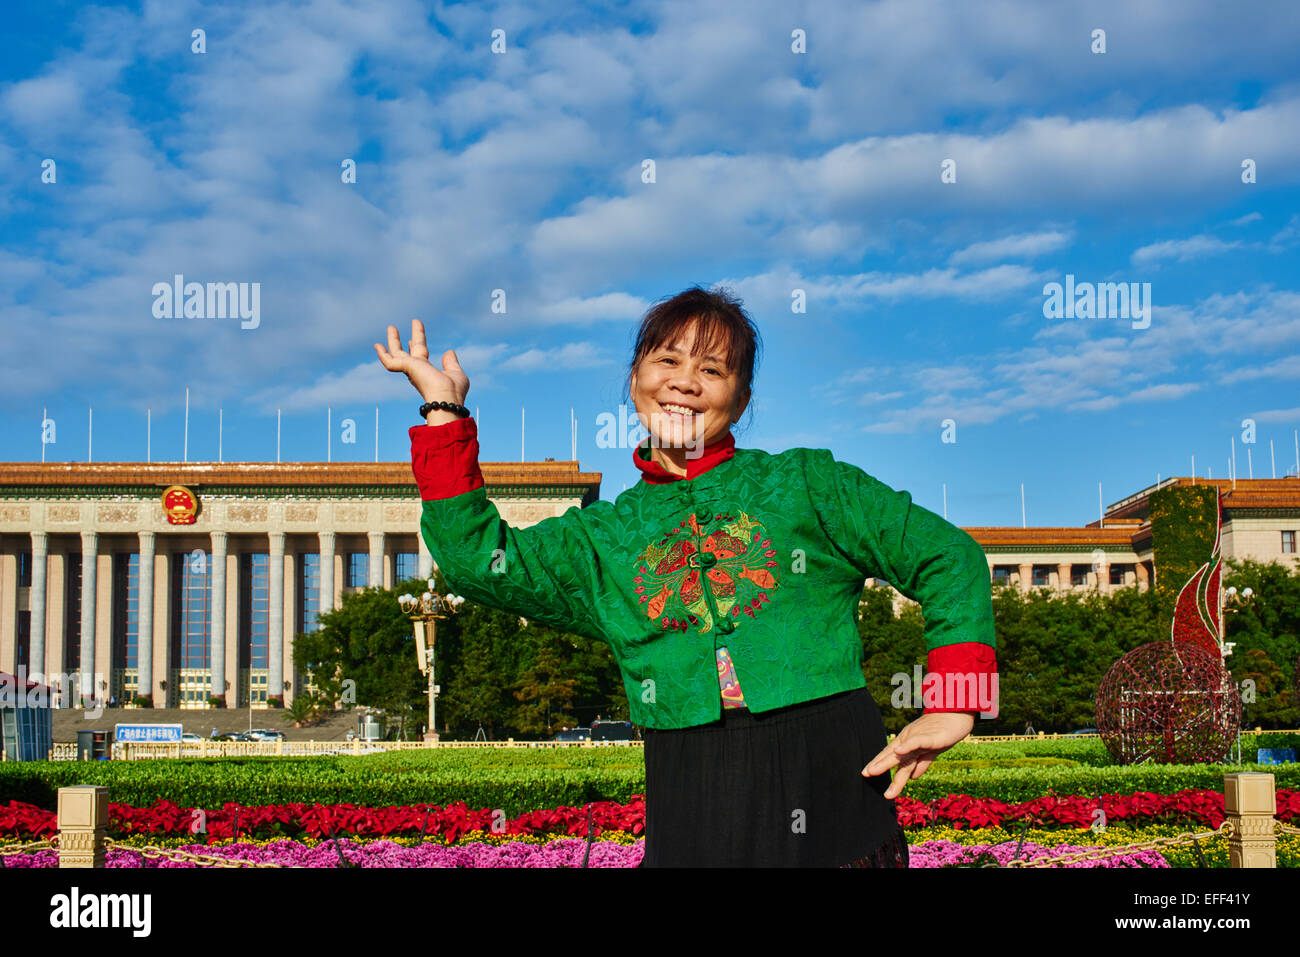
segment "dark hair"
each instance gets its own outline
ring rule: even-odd
[[[654,304],[641,319],[624,389],[630,394],[630,379],[645,356],[662,345],[675,343],[694,321],[699,320],[692,356],[711,352],[724,356],[727,365],[738,377],[738,396],[752,396],[752,381],[761,343],[757,328],[743,308],[742,301],[720,286],[709,291],[697,285]],[[747,410],[752,413],[752,401]]]

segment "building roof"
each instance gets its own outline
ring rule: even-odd
[[[1190,487],[1217,487],[1222,495],[1222,506],[1225,510],[1264,509],[1300,509],[1300,476],[1288,476],[1278,479],[1215,479],[1183,477],[1173,477],[1164,480],[1158,485],[1161,489],[1175,485]],[[1157,487],[1152,485],[1112,505],[1107,509],[1105,520],[1107,524],[1118,519],[1133,518],[1143,521],[1150,519],[1150,497]]]
[[[1150,527],[1150,496],[1158,488],[1153,485],[1110,506],[1103,519],[1095,520],[1082,527],[963,527],[985,550],[1043,550],[1053,545],[1065,549],[1093,546],[1103,548],[1131,547],[1136,553],[1150,549],[1152,538]],[[1237,479],[1235,483],[1230,479],[1172,477],[1161,482],[1160,489],[1172,486],[1215,486],[1221,491],[1224,512],[1283,510],[1300,514],[1300,477],[1288,476],[1281,479]]]
[[[291,462],[285,463],[241,462],[223,463],[197,462],[11,463],[0,463],[0,495],[6,487],[52,487],[105,486],[153,488],[181,485],[191,488],[305,486],[335,487],[360,486],[394,486],[415,490],[416,486],[410,462]],[[578,461],[547,461],[539,462],[480,462],[480,466],[486,486],[562,486],[582,488],[598,499],[602,473],[580,471]]]
[[[964,530],[986,549],[1018,549],[1032,545],[1093,546],[1127,546],[1132,544],[1136,528],[1132,526],[1099,528],[1057,527],[963,527]]]

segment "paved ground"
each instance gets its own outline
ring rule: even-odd
[[[76,742],[78,730],[112,730],[117,723],[182,724],[185,731],[207,738],[215,726],[219,734],[249,730],[249,709],[215,709],[199,711],[182,709],[105,709],[99,718],[86,719],[81,711],[73,709],[57,709],[53,711],[52,729],[54,742]],[[253,710],[252,727],[283,731],[287,740],[343,741],[348,731],[358,731],[358,718],[355,712],[337,712],[320,724],[297,729],[286,719],[283,710]]]

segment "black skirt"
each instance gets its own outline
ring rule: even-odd
[[[887,744],[880,713],[867,688],[862,688],[762,713],[724,708],[720,721],[679,730],[644,730],[646,776],[645,867],[908,867],[907,845],[897,819],[894,801],[883,796],[890,783],[888,772],[867,779],[860,772]]]

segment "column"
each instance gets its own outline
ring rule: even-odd
[[[154,588],[155,532],[142,530],[138,533],[139,545],[138,592],[137,598],[138,620],[137,649],[137,694],[152,697],[153,688],[154,610]]]
[[[1138,585],[1140,591],[1145,591],[1149,589],[1151,584],[1149,578],[1147,566],[1144,562],[1139,561],[1135,567]]]
[[[31,633],[30,644],[30,666],[32,679],[43,682],[46,669],[45,649],[46,643],[46,587],[48,544],[47,532],[33,530],[31,534],[32,542],[32,557],[31,586],[29,594],[30,624]]]
[[[213,530],[210,534],[211,540],[211,573],[210,577],[211,599],[210,628],[210,695],[220,697],[225,695],[226,591],[226,573],[228,534],[224,531]]]
[[[75,671],[75,663],[65,661],[68,608],[65,598],[67,585],[68,565],[68,554],[62,549],[57,548],[48,555],[46,630],[49,637],[46,649],[46,684],[57,691],[59,708],[72,707],[75,689],[71,687],[69,673]]]
[[[373,532],[368,532],[369,546],[369,583],[371,587],[384,587],[384,545],[385,535],[383,531]]]
[[[418,558],[419,577],[426,580],[433,576],[435,565],[431,554],[428,549],[427,544],[423,536],[422,532],[417,530]]]
[[[226,617],[226,633],[222,636],[223,646],[225,650],[225,672],[222,677],[226,705],[229,709],[237,699],[240,624],[239,620],[240,604],[243,591],[247,586],[241,573],[243,566],[239,553],[227,555],[227,577],[225,619]]]
[[[335,554],[335,533],[331,531],[318,532],[319,538],[320,574],[319,603],[319,613],[325,613],[335,609],[335,590],[334,586]]]
[[[97,544],[97,532],[84,530],[81,534],[82,548],[81,622],[81,652],[79,670],[78,698],[86,698],[88,705],[96,693],[94,668],[96,605],[96,573],[98,561]],[[80,706],[80,701],[73,705]]]
[[[1019,563],[1020,591],[1023,593],[1027,593],[1033,589],[1033,564],[1031,563]]]
[[[17,646],[17,623],[18,613],[17,592],[19,555],[15,553],[0,553],[0,671],[16,674]]]
[[[1063,562],[1058,564],[1058,580],[1060,592],[1068,592],[1072,585],[1072,563],[1068,562]]]
[[[95,684],[95,696],[107,707],[112,679],[113,593],[115,577],[114,556],[110,549],[97,555],[96,594],[96,634],[103,638],[96,643],[94,660]]]
[[[283,696],[284,598],[284,572],[285,532],[272,530],[269,535],[269,554],[268,569],[269,577],[268,695],[274,697]]]

